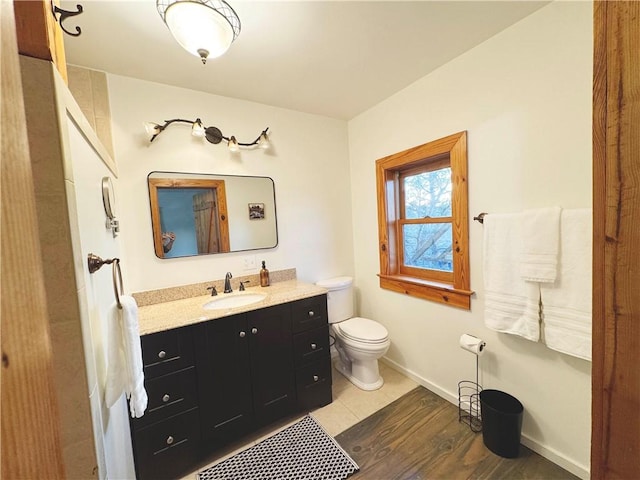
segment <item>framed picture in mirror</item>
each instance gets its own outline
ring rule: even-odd
[[[253,220],[258,219],[265,219],[265,207],[263,203],[248,203],[249,211],[249,219]]]

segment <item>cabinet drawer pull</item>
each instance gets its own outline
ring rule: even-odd
[[[311,343],[311,349],[314,350],[318,347],[317,346],[315,343]]]
[[[308,313],[308,315],[309,317],[313,317],[314,315],[314,311],[310,310]]]
[[[158,353],[158,357],[161,359],[164,359],[166,356],[166,352],[163,350],[162,350]]]
[[[315,375],[313,377],[313,381],[316,382],[319,380],[319,376]]]
[[[170,400],[170,398],[169,394],[165,394],[162,398],[162,400],[165,404],[166,403]]]
[[[243,331],[240,331],[239,335],[242,339],[243,338],[246,336],[246,333]]]
[[[169,436],[166,440],[166,442],[169,446],[170,445],[174,442],[174,438],[171,436]]]
[[[252,334],[256,334],[258,333],[258,329],[254,327],[255,328],[252,328],[251,332]]]

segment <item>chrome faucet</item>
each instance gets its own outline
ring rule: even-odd
[[[224,291],[224,293],[230,293],[233,291],[231,287],[230,280],[232,277],[232,276],[231,272],[227,272],[225,276]]]

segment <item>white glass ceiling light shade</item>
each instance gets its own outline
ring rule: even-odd
[[[216,58],[225,53],[240,32],[240,21],[234,10],[223,0],[156,0],[158,12],[179,44],[190,53],[201,58],[204,64],[208,58]]]

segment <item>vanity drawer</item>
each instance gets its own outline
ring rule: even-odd
[[[195,367],[187,367],[189,368],[155,378],[145,380],[145,387],[148,397],[148,407],[143,416],[132,420],[133,429],[138,429],[182,412],[197,406],[197,397],[196,374]]]
[[[199,452],[200,434],[198,408],[188,411],[134,432],[134,443],[137,478],[141,480],[150,479],[161,479],[180,478],[190,471],[198,460]]]
[[[315,361],[323,357],[330,355],[329,350],[329,328],[327,324],[323,326],[294,335],[294,363],[297,367],[302,366]]]
[[[332,402],[332,387],[331,366],[330,357],[326,357],[320,360],[296,370],[296,384],[298,403],[298,407],[304,410],[308,410],[326,405]]]
[[[294,333],[296,333],[320,327],[327,324],[327,311],[326,294],[297,301],[292,304],[292,328]]]
[[[154,378],[194,365],[192,327],[184,327],[142,336],[141,343],[145,378]]]

